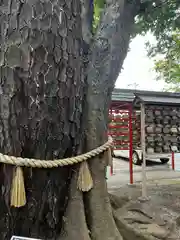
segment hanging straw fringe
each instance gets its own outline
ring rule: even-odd
[[[16,167],[14,170],[13,178],[12,180],[11,197],[11,206],[13,206],[17,208],[24,206],[26,203],[26,198],[24,182],[23,171],[21,167]]]
[[[84,154],[77,156],[69,158],[62,159],[46,160],[34,159],[11,156],[0,153],[0,163],[8,164],[16,166],[14,170],[13,178],[12,180],[11,197],[10,202],[11,206],[17,207],[18,208],[24,206],[26,203],[26,198],[23,173],[21,167],[42,168],[48,168],[61,167],[69,165],[71,165],[79,163],[81,164],[80,166],[78,179],[77,183],[79,190],[83,191],[84,192],[89,191],[93,186],[93,182],[92,178],[87,161],[87,160],[99,155],[100,154],[106,151],[111,147],[113,142],[111,137],[110,137],[107,142],[100,146]],[[111,162],[111,157],[108,157],[110,162]]]
[[[87,161],[83,161],[85,162],[82,162],[80,166],[78,178],[77,185],[79,190],[83,192],[87,192],[91,189],[93,188],[93,182],[89,167]]]
[[[113,150],[109,147],[107,151],[107,159],[108,157],[107,161],[107,165],[112,167],[113,163],[112,151]]]

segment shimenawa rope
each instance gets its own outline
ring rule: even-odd
[[[103,152],[109,149],[112,145],[112,139],[109,138],[107,142],[101,146],[84,154],[77,156],[69,158],[64,159],[46,160],[33,159],[27,158],[17,157],[6,155],[0,153],[0,162],[2,163],[9,164],[17,166],[20,166],[36,168],[48,168],[61,167],[69,165],[74,165],[72,164],[80,163],[98,155]]]
[[[106,143],[99,147],[84,154],[77,156],[69,158],[64,159],[46,160],[33,159],[27,158],[17,157],[6,155],[0,153],[0,162],[6,164],[14,165],[15,166],[15,170],[13,175],[11,191],[11,206],[17,207],[21,207],[25,205],[26,203],[26,197],[24,183],[23,171],[21,167],[42,168],[48,168],[61,167],[78,163],[81,163],[79,171],[78,179],[77,183],[78,187],[78,189],[84,192],[89,191],[93,186],[93,182],[92,178],[87,161],[87,160],[96,156],[103,152],[107,151],[109,161],[107,162],[112,162],[111,149],[113,142],[111,136]]]

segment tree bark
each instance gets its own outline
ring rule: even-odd
[[[117,77],[127,53],[131,34],[133,29],[134,19],[138,11],[139,2],[124,2],[120,0],[108,0],[101,21],[100,26],[90,49],[91,37],[90,31],[82,32],[81,19],[86,27],[89,21],[82,20],[81,5],[83,1],[86,19],[91,12],[87,11],[88,1],[84,0],[66,0],[31,0],[25,1],[8,0],[0,2],[0,18],[1,22],[0,39],[0,149],[2,153],[31,158],[49,159],[69,157],[96,147],[103,143],[106,137],[108,109],[112,90]],[[13,167],[0,164],[0,182],[2,191],[0,195],[0,236],[2,240],[9,240],[12,235],[18,235],[53,240],[69,240],[73,239],[86,240],[91,239],[118,240],[122,239],[113,219],[105,179],[105,166],[104,155],[89,161],[94,183],[94,187],[89,193],[83,194],[77,190],[76,183],[78,171],[78,166],[46,170],[24,169],[27,198],[27,205],[19,209],[10,208],[9,200]],[[83,61],[83,54],[86,55],[86,65]],[[86,130],[86,141],[83,137],[84,129]]]
[[[86,220],[85,212],[85,208],[82,194],[77,188],[77,183],[78,171],[76,171],[72,179],[68,205],[67,209],[65,213],[63,230],[59,238],[61,240],[70,240],[75,239],[86,240],[90,240],[89,231]]]
[[[76,155],[81,137],[81,122],[84,80],[83,81],[81,44],[82,40],[80,1],[70,0],[66,1],[62,0],[56,1],[37,0],[27,1],[6,0],[0,2],[0,18],[1,22],[0,37],[0,77],[1,81],[0,88],[0,152],[17,156],[45,159],[62,158]],[[48,170],[24,169],[27,200],[27,205],[19,209],[11,208],[9,202],[13,167],[1,164],[0,173],[1,178],[0,211],[0,239],[9,240],[13,234],[44,239],[57,239],[61,231],[64,222],[63,218],[69,196],[70,183],[72,174],[72,167],[67,167]]]
[[[133,31],[134,21],[139,9],[140,4],[139,1],[132,1],[132,2],[120,0],[113,0],[108,2],[104,11],[98,31],[91,50],[91,56],[88,69],[88,75],[87,112],[87,145],[88,149],[92,149],[98,145],[102,144],[106,138],[107,130],[108,112],[111,94],[117,77],[122,67],[125,58],[127,54],[131,35]],[[105,239],[122,239],[118,231],[113,218],[107,190],[107,186],[105,180],[105,158],[97,158],[89,161],[94,182],[94,188],[86,196],[86,201],[89,214],[87,218],[90,223],[91,238],[96,240]]]

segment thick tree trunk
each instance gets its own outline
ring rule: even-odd
[[[80,4],[78,0],[59,1],[33,0],[23,1],[7,0],[0,2],[0,20],[1,24],[0,35],[0,77],[1,81],[0,88],[0,149],[2,153],[18,156],[46,159],[61,158],[76,155],[81,137],[81,122],[83,90],[82,59],[80,47],[82,41]],[[64,212],[68,201],[69,186],[72,174],[72,167],[44,170],[24,169],[26,189],[28,201],[25,207],[18,209],[11,208],[9,203],[12,174],[12,167],[1,164],[0,171],[1,180],[0,209],[0,240],[9,240],[13,234],[18,235],[35,237],[45,239],[56,239],[62,229]]]
[[[89,150],[103,143],[106,138],[107,118],[111,92],[127,52],[135,16],[138,10],[139,3],[127,3],[120,0],[109,0],[106,6],[97,35],[90,50],[90,58],[87,75],[83,71],[84,65],[82,54],[87,54],[91,38],[89,31],[83,33],[84,43],[82,39],[80,0],[57,1],[53,0],[31,0],[25,1],[7,0],[0,2],[0,18],[1,22],[0,39],[0,152],[12,155],[45,159],[61,158],[75,155],[80,152]],[[9,240],[12,234],[45,239],[69,240],[73,239],[86,240],[90,239],[99,240],[121,239],[121,235],[117,229],[112,216],[105,179],[105,165],[104,156],[90,161],[90,166],[94,182],[94,187],[89,193],[83,194],[77,190],[76,184],[78,171],[78,166],[46,170],[24,169],[26,189],[28,202],[25,207],[18,209],[11,208],[9,203],[12,174],[13,167],[0,164],[0,182],[2,191],[0,195],[0,239]],[[87,82],[86,97],[83,93],[86,77]],[[86,129],[86,142],[82,137],[83,129]],[[89,24],[86,17],[83,23],[83,28]],[[82,0],[84,9],[88,5],[86,0]],[[93,14],[85,10],[84,14]],[[87,57],[85,66],[87,66]]]
[[[132,35],[135,18],[139,10],[139,1],[135,1],[111,0],[113,1],[108,1],[102,17],[100,26],[97,32],[97,35],[91,50],[91,57],[88,70],[88,88],[87,99],[88,103],[87,112],[87,143],[88,149],[91,149],[98,145],[101,145],[104,141],[106,133],[107,135],[108,112],[111,94],[116,80],[122,67],[125,58],[127,54],[131,33]],[[86,199],[89,211],[91,214],[89,215],[90,227],[92,238],[97,240],[106,239],[122,239],[115,225],[112,215],[109,199],[107,192],[107,188],[104,177],[105,175],[105,158],[90,160],[90,165],[95,185],[91,192],[87,194]]]
[[[84,118],[87,122],[86,127],[86,150],[92,149],[102,144],[106,140],[108,109],[110,101],[111,92],[124,60],[127,54],[131,32],[132,34],[134,23],[134,19],[139,9],[139,2],[125,3],[122,0],[109,2],[106,6],[97,35],[90,50],[90,61],[87,70],[87,84],[88,84],[86,100],[87,102],[84,109]],[[88,193],[84,194],[84,197],[78,201],[80,209],[82,209],[80,202],[84,199],[84,203],[87,225],[91,239],[95,240],[99,240],[103,239],[108,240],[121,240],[122,238],[117,228],[113,218],[111,208],[107,191],[107,187],[105,179],[105,159],[103,155],[99,158],[95,158],[89,161],[94,182],[94,188]],[[81,221],[77,221],[73,214],[74,210],[73,207],[77,200],[77,196],[69,203],[68,214],[69,214],[66,229],[71,229],[70,233],[73,232],[74,228],[79,229],[79,228],[83,229],[79,235],[79,239],[88,239],[86,227],[82,220],[84,218],[84,214],[80,211],[79,217]],[[69,240],[78,235],[70,235],[64,239]]]

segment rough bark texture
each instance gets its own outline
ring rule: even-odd
[[[89,17],[93,12],[87,10],[89,1],[81,0],[83,12],[80,7],[80,0],[28,0],[24,1],[14,0],[0,0],[0,18],[1,22],[0,39],[0,151],[4,153],[18,156],[42,158],[47,159],[58,158],[75,155],[76,153],[96,147],[104,142],[107,125],[108,108],[113,87],[127,53],[129,43],[135,16],[138,11],[138,2],[128,2],[121,0],[108,0],[98,31],[88,55],[91,39]],[[12,174],[12,167],[1,165],[0,172],[0,182],[2,191],[0,195],[0,239],[7,240],[14,234],[46,239],[69,240],[73,239],[86,240],[90,239],[97,240],[118,240],[122,239],[113,219],[105,178],[105,166],[104,155],[91,161],[90,166],[94,182],[94,189],[84,195],[76,189],[78,166],[68,168],[49,170],[38,170],[24,169],[28,202],[26,206],[20,209],[9,208],[9,197]],[[86,145],[82,140],[82,133],[86,128]],[[84,89],[86,79],[88,88]],[[84,20],[81,27],[81,19],[82,15]],[[87,31],[82,34],[82,29],[86,29]],[[83,62],[82,53],[86,57]]]
[[[65,223],[64,224],[64,228],[61,235],[59,239],[62,240],[70,240],[75,239],[86,240],[90,240],[89,232],[86,220],[85,212],[85,208],[82,194],[77,188],[77,176],[78,172],[75,173],[72,179],[70,194],[69,201],[67,209],[65,213],[64,219]]]
[[[89,150],[103,143],[107,132],[107,119],[111,93],[116,79],[122,67],[123,62],[127,54],[131,34],[133,29],[134,19],[138,11],[139,2],[131,2],[119,0],[108,1],[108,2],[104,11],[98,31],[91,50],[91,57],[88,69],[88,91],[87,98],[88,104],[87,123],[88,121],[87,130],[87,144]],[[90,213],[88,217],[92,239],[100,240],[101,239],[122,239],[113,219],[107,191],[106,183],[104,179],[105,173],[105,163],[104,158],[91,160],[90,165],[95,185],[91,192],[87,194],[86,199],[88,208]]]
[[[59,158],[76,154],[80,139],[83,87],[83,82],[81,54],[81,27],[80,4],[78,0],[59,1],[33,0],[24,1],[10,0],[0,1],[0,20],[1,24],[0,35],[0,129],[0,152],[17,156],[32,157],[43,159]],[[12,167],[1,165],[0,172],[1,177],[0,212],[0,240],[8,240],[13,234],[50,239],[56,239],[62,227],[64,213],[68,200],[68,192],[72,171],[69,167],[61,169],[45,170],[37,170],[25,169],[25,179],[28,202],[26,206],[20,209],[9,208],[9,199],[12,171]]]

